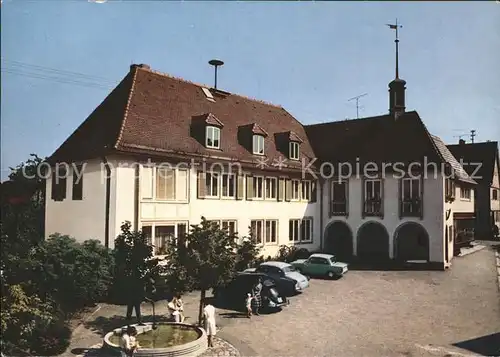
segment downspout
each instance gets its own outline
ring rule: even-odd
[[[102,161],[105,167],[106,171],[106,181],[105,196],[106,194],[105,201],[105,235],[104,244],[106,248],[109,248],[109,227],[110,205],[110,198],[111,174],[111,170],[109,166],[108,162],[105,156],[102,156]]]
[[[320,201],[319,199],[320,206],[320,251],[323,251],[323,240],[324,236],[323,217],[323,201],[324,197],[323,192],[324,188],[323,187],[323,180],[319,179],[320,185]]]

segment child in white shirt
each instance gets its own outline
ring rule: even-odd
[[[252,310],[251,303],[253,298],[251,294],[249,293],[248,292],[246,300],[247,316],[249,319],[252,315]]]

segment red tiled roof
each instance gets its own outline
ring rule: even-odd
[[[339,162],[370,162],[379,163],[386,162],[391,163],[400,162],[404,163],[421,162],[426,155],[428,162],[444,162],[430,135],[416,111],[404,112],[397,120],[389,114],[380,116],[311,125],[306,126],[306,131],[317,157],[324,161]]]
[[[255,162],[257,158],[251,151],[252,147],[245,147],[240,137],[241,128],[255,124],[268,134],[265,143],[265,154],[270,163],[279,157],[288,157],[288,143],[284,144],[280,140],[280,136],[292,130],[305,138],[306,134],[302,125],[282,107],[225,92],[212,90],[215,102],[209,101],[203,91],[202,86],[137,66],[132,66],[130,72],[103,102],[54,154],[51,160],[60,161],[73,161],[103,154],[112,148],[119,152],[150,154],[166,156],[170,153],[189,155],[189,154],[231,159],[241,161]],[[207,149],[202,141],[191,133],[197,117],[215,118],[222,123],[220,150]],[[312,159],[314,154],[309,141],[301,143],[301,158]],[[285,162],[291,167],[301,168],[301,162]]]
[[[498,142],[494,141],[489,142],[473,143],[451,145],[447,145],[448,148],[457,160],[461,160],[465,170],[469,175],[473,175],[475,180],[481,183],[492,184],[495,163],[499,164],[499,159]]]
[[[450,165],[456,178],[461,181],[474,184],[477,183],[473,179],[469,177],[469,176],[462,166],[457,160],[446,146],[442,139],[432,134],[431,136],[435,143],[437,148],[443,157]]]

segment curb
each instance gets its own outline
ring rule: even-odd
[[[496,262],[497,273],[498,285],[500,291],[500,254],[499,252],[495,252]]]
[[[471,248],[466,248],[468,249],[464,252],[462,254],[462,252],[457,256],[460,257],[467,256],[467,255],[475,253],[482,250],[486,248],[486,246],[484,245],[475,245]]]

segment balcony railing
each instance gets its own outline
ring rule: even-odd
[[[382,200],[380,199],[374,198],[376,199],[369,199],[365,200],[364,205],[364,214],[367,215],[377,216],[382,214]]]
[[[330,204],[330,214],[333,216],[342,216],[347,215],[347,202],[345,201],[331,201]]]
[[[412,199],[406,199],[401,202],[402,208],[401,212],[402,216],[420,216],[422,211],[422,202],[419,198],[416,198]]]

